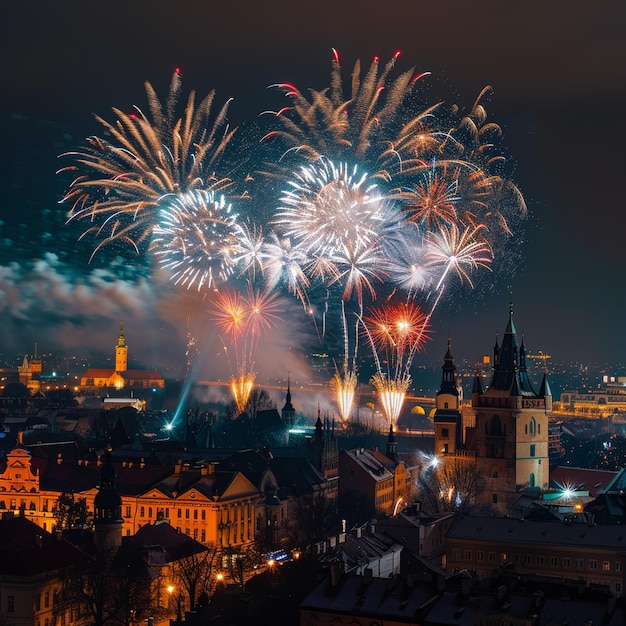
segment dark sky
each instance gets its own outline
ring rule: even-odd
[[[467,108],[486,84],[494,87],[487,113],[504,131],[504,145],[515,168],[513,178],[524,195],[530,211],[516,273],[474,291],[460,290],[434,320],[435,336],[427,355],[438,364],[450,333],[456,358],[470,361],[491,351],[496,332],[502,333],[506,324],[510,291],[515,305],[516,324],[531,352],[544,351],[555,360],[620,364],[626,361],[623,188],[626,138],[626,5],[621,1],[535,0],[519,3],[480,0],[437,3],[414,0],[292,2],[128,0],[124,2],[21,1],[5,0],[0,4],[0,52],[3,70],[0,107],[0,131],[3,136],[0,246],[4,246],[0,280],[0,310],[7,340],[0,352],[29,352],[35,340],[42,350],[53,349],[61,335],[67,346],[111,351],[120,317],[124,319],[130,346],[146,367],[158,362],[157,354],[179,351],[190,305],[183,294],[156,294],[152,285],[114,278],[115,268],[78,288],[58,265],[63,260],[84,268],[89,258],[67,238],[59,238],[51,226],[63,223],[63,210],[57,204],[64,187],[55,175],[58,153],[101,131],[92,114],[112,119],[111,108],[145,104],[144,81],[149,81],[164,95],[175,66],[183,69],[183,88],[203,94],[214,87],[219,102],[233,97],[229,118],[234,126],[243,125],[262,111],[281,107],[278,94],[266,88],[276,82],[293,82],[302,89],[328,86],[332,47],[337,49],[348,72],[356,59],[390,58],[397,49],[403,51],[397,67],[431,71],[432,93]],[[34,270],[24,271],[23,258],[39,261]]]

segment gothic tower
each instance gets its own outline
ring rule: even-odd
[[[123,372],[127,370],[127,358],[128,348],[125,343],[123,328],[123,324],[124,323],[120,322],[120,333],[118,338],[118,342],[115,349],[115,372]]]
[[[447,348],[442,369],[442,379],[441,386],[436,395],[436,408],[433,418],[435,430],[435,447],[434,451],[436,456],[454,454],[463,446],[462,425],[462,415],[460,411],[461,395],[457,384],[456,369],[451,352],[450,338],[448,339]]]
[[[505,514],[508,507],[518,496],[521,490],[547,487],[549,480],[548,445],[548,414],[551,410],[552,402],[551,392],[545,374],[539,393],[534,390],[528,375],[524,340],[519,346],[513,319],[513,307],[510,303],[508,323],[500,346],[497,339],[494,348],[494,362],[491,381],[485,391],[475,382],[472,392],[472,407],[476,416],[476,462],[485,482],[483,491],[479,496],[482,505],[494,507],[501,514]]]

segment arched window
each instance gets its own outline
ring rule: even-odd
[[[530,424],[529,422],[529,427],[530,435],[533,436],[536,434],[537,426],[536,421],[534,417],[531,417]]]
[[[535,474],[532,472],[531,471],[529,478],[529,484],[531,488],[534,488],[535,486]]]
[[[493,436],[500,436],[502,433],[502,425],[499,416],[495,415],[491,418],[490,429],[490,434]]]

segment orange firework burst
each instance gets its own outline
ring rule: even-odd
[[[227,290],[216,292],[214,301],[213,318],[222,332],[228,339],[232,348],[231,352],[224,346],[230,362],[232,354],[231,369],[233,373],[231,379],[231,390],[238,410],[243,413],[253,387],[255,376],[253,371],[254,359],[259,340],[262,333],[269,330],[279,318],[280,309],[276,295],[263,293],[250,289],[246,296],[235,290]]]
[[[412,354],[422,349],[429,335],[429,316],[423,312],[419,306],[412,302],[408,302],[372,310],[371,315],[364,320],[369,334],[377,348],[397,353],[401,355],[407,352]]]
[[[336,372],[331,379],[331,386],[335,393],[338,408],[342,421],[342,426],[346,429],[354,401],[358,380],[356,373],[352,370],[346,370],[342,373]]]
[[[391,425],[396,423],[411,381],[410,368],[416,352],[421,351],[429,337],[429,315],[425,314],[418,305],[409,302],[396,305],[391,305],[372,311],[370,316],[364,319],[364,327],[371,346],[377,370],[371,381],[378,393],[384,411]],[[382,351],[384,359],[379,358]]]

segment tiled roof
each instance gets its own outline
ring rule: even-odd
[[[553,486],[569,487],[573,490],[579,491],[583,490],[588,491],[591,497],[595,497],[606,489],[616,477],[619,472],[594,469],[558,466],[550,471],[550,480]]]
[[[125,379],[128,380],[160,380],[164,377],[158,372],[154,370],[127,370],[118,373]]]
[[[506,544],[529,544],[566,547],[572,546],[578,549],[582,544],[591,549],[624,550],[626,546],[626,530],[620,525],[591,525],[584,523],[573,523],[569,524],[557,521],[525,521],[509,518],[475,517],[466,516],[457,518],[447,535],[451,539],[481,540]]]
[[[64,568],[80,563],[84,558],[81,552],[67,542],[49,533],[24,517],[12,517],[4,515],[0,522],[0,575],[21,576],[32,576]]]
[[[158,565],[163,565],[206,551],[206,547],[189,536],[176,530],[167,521],[160,521],[155,523],[142,526],[135,535],[129,538],[128,545],[138,547],[149,548],[151,553],[151,563]]]

